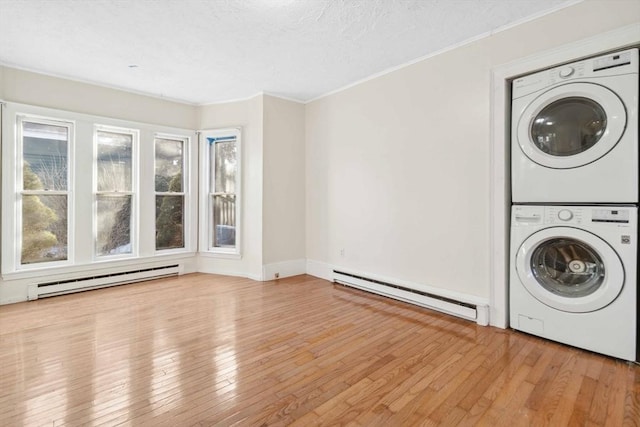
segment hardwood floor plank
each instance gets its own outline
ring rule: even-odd
[[[477,386],[470,390],[459,402],[457,406],[465,410],[469,411],[477,404],[479,400],[496,381],[502,381],[501,376],[502,373],[509,360],[509,354],[506,349],[508,346],[508,341],[501,340],[501,344],[498,348],[488,355],[486,360],[492,360],[492,363],[486,373],[477,384]],[[486,369],[488,364],[483,363],[482,367]]]
[[[533,425],[533,420],[535,420],[535,413],[526,407],[525,404],[534,388],[534,384],[528,383],[525,379],[519,386],[516,392],[513,393],[503,409],[500,416],[495,425],[509,427],[528,426]]]
[[[567,392],[567,388],[570,381],[571,372],[575,366],[576,360],[571,354],[568,358],[555,369],[550,369],[549,372],[554,372],[554,376],[553,381],[549,381],[543,392],[538,396],[540,397],[537,412],[539,417],[550,420],[558,415],[559,411],[559,405],[562,397]],[[569,417],[571,412],[567,414],[560,413],[562,417],[566,416]]]
[[[236,277],[195,274],[0,307],[0,426],[84,425],[111,426],[221,426],[348,425],[354,426],[485,425],[637,425],[640,417],[640,367],[517,332],[479,326],[474,323],[303,275],[271,282],[258,282]]]
[[[548,398],[550,389],[555,385],[554,381],[562,365],[566,360],[566,353],[554,352],[553,357],[549,360],[544,370],[536,382],[536,386],[526,404],[527,407],[535,411],[539,411]],[[532,372],[536,369],[535,365]]]
[[[590,377],[591,376],[586,375],[582,379],[581,386],[573,406],[573,411],[569,423],[571,425],[585,425],[588,420],[588,416],[597,383],[598,382]]]
[[[607,414],[608,401],[610,396],[609,390],[612,382],[613,382],[615,373],[615,364],[605,364],[602,370],[594,393],[594,397],[592,401],[592,405],[589,412],[589,420],[594,423],[600,425],[604,425],[606,420]]]
[[[491,401],[484,396],[480,396],[475,402],[469,409],[461,408],[465,411],[466,415],[460,422],[458,425],[463,426],[474,426],[479,425],[479,421],[485,413],[491,406]]]
[[[505,409],[514,397],[519,393],[521,393],[522,386],[531,368],[526,365],[521,365],[514,375],[509,378],[500,388],[499,392],[493,397],[493,403],[489,411],[488,411],[480,418],[479,423],[487,425],[497,425],[504,417]],[[484,394],[487,396],[488,392]]]
[[[567,378],[563,388],[556,386],[556,392],[558,396],[558,401],[556,406],[553,410],[549,410],[551,423],[557,425],[567,425],[572,415],[575,402],[579,394],[582,382],[584,378],[587,367],[587,360],[577,358],[577,353],[572,363],[564,364],[565,371],[560,371],[557,385],[562,384],[565,380],[562,376]]]
[[[640,376],[637,371],[639,367],[630,364],[626,373],[626,392],[624,418],[623,425],[628,426],[632,426],[635,422],[637,427],[640,423]]]
[[[480,382],[484,379],[487,372],[486,368],[481,367],[471,371],[465,368],[461,372],[467,371],[468,375],[463,383],[457,388],[455,393],[452,394],[436,408],[434,410],[431,415],[431,418],[436,420],[440,419],[444,420],[447,416],[447,414],[452,408],[456,408],[462,399],[466,397],[471,391],[477,389]]]

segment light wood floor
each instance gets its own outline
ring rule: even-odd
[[[487,327],[304,276],[262,283],[239,278],[197,274],[0,307],[0,426],[83,426],[88,425],[211,426],[331,425],[392,426],[437,425],[563,425],[640,425],[640,367],[508,330]]]

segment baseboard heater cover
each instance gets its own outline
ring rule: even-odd
[[[131,270],[107,274],[87,276],[78,278],[60,280],[35,284],[28,286],[28,300],[34,300],[42,298],[95,289],[132,283],[178,275],[180,271],[179,264],[170,265]]]
[[[488,308],[485,306],[480,306],[455,300],[451,298],[430,293],[387,282],[369,278],[337,270],[333,270],[334,276],[334,282],[374,293],[391,298],[438,311],[466,319],[475,321],[481,325],[488,325]]]

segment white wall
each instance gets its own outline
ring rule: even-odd
[[[306,115],[306,215],[307,257],[314,266],[338,267],[373,275],[483,298],[489,298],[490,246],[490,81],[492,67],[636,22],[640,16],[640,1],[586,1],[576,5],[438,55],[307,104]]]
[[[305,105],[299,103],[264,95],[264,152],[263,163],[264,172],[263,189],[263,262],[266,268],[265,279],[272,279],[274,274],[278,273],[280,277],[304,273],[306,268],[305,255],[305,167],[304,147]]]
[[[197,125],[197,107],[195,106],[132,93],[70,80],[63,79],[6,67],[0,66],[0,100],[10,101],[26,104],[126,120],[189,129],[195,129]]]
[[[260,281],[262,277],[262,261],[263,257],[262,240],[263,226],[262,222],[263,206],[262,200],[263,170],[263,96],[259,95],[247,100],[203,106],[199,109],[198,130],[242,127],[241,139],[242,173],[241,219],[242,235],[240,244],[241,258],[227,257],[220,255],[200,254],[198,262],[200,272],[246,276]]]

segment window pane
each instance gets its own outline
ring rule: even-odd
[[[68,248],[67,227],[67,195],[25,195],[22,199],[22,244],[21,263],[25,264],[66,260]]]
[[[213,188],[215,193],[235,193],[236,165],[236,143],[235,138],[230,141],[218,141],[213,144],[213,149],[209,151],[212,153],[211,165],[213,165],[213,170],[211,188]]]
[[[98,140],[97,149],[97,191],[116,191],[127,192],[132,190],[132,148],[133,136],[129,134],[118,133],[102,131],[98,131],[97,136]]]
[[[68,160],[67,151],[69,136],[69,131],[68,127],[22,121],[23,145],[23,189],[28,190],[50,190],[63,191],[67,190],[67,182]]]
[[[155,139],[155,191],[160,192],[183,192],[182,180],[183,170],[183,141],[179,140],[161,139]]]
[[[235,208],[235,195],[212,195],[213,215],[213,247],[235,247],[236,243],[235,234],[236,227]]]
[[[113,196],[97,195],[97,231],[96,254],[100,256],[132,253],[131,236],[131,196]]]
[[[184,206],[183,200],[183,196],[156,196],[156,249],[161,250],[159,249],[184,248],[183,218]]]

